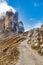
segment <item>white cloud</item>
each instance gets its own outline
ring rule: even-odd
[[[0,0],[0,2],[3,2],[7,0],[5,0]]]
[[[4,16],[7,10],[8,12],[11,8],[14,13],[16,11],[12,6],[8,5],[7,0],[0,0],[0,16]]]
[[[31,25],[28,24],[27,27],[25,24],[26,28],[25,26],[25,31],[27,31],[31,29]]]
[[[32,24],[30,25],[29,23],[25,28],[25,31],[27,31],[34,28],[40,28],[43,23],[42,22],[42,20],[37,20],[33,18],[28,19],[31,20],[31,23],[33,21],[35,22],[35,24],[33,25]],[[29,22],[30,22],[30,21]],[[37,23],[36,23],[37,22]]]
[[[40,28],[42,24],[40,20],[39,22],[35,24],[34,28]]]
[[[43,2],[34,2],[34,7],[36,7],[43,6]]]
[[[32,25],[28,24],[29,25],[25,25],[25,31],[28,31],[34,28]]]
[[[35,19],[33,18],[28,19],[31,21]]]
[[[36,7],[40,6],[39,3],[35,2],[34,3],[34,7]]]

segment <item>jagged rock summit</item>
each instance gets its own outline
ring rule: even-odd
[[[17,34],[18,33],[23,33],[24,32],[24,28],[23,23],[22,21],[18,21],[18,12],[17,11],[14,13],[11,8],[10,11],[6,11],[6,15],[0,18],[0,33],[4,33],[5,31],[9,31],[13,32]]]

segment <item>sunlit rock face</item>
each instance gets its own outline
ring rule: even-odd
[[[0,30],[2,33],[4,27],[4,31],[8,29],[10,30],[12,27],[12,25],[14,14],[12,11],[7,11],[5,16],[2,18],[1,16],[0,21],[0,28],[2,30]],[[3,27],[3,25],[4,25],[4,26]]]
[[[5,29],[9,29],[7,28],[11,29],[12,27],[13,18],[14,14],[12,11],[8,11],[6,12],[5,21]]]

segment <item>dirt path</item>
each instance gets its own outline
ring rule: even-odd
[[[43,60],[42,63],[38,60],[37,59],[33,53],[32,55],[32,52],[27,43],[25,42],[28,40],[24,41],[20,44],[19,48],[20,54],[19,59],[16,65],[43,65]]]

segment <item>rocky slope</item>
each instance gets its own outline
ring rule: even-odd
[[[15,35],[14,33],[10,32],[5,33],[0,35],[0,65],[43,65],[43,26],[41,26],[41,28],[34,29],[23,33],[21,34],[17,34]],[[34,51],[34,49],[35,49],[35,50]]]

